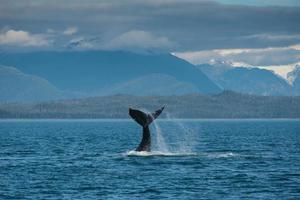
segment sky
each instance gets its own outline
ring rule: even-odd
[[[88,50],[93,49],[108,50],[155,51],[170,52],[195,64],[207,62],[213,59],[220,59],[227,60],[237,63],[266,66],[293,65],[300,61],[300,0],[294,0],[214,0],[113,0],[88,0],[84,1],[78,0],[30,0],[26,1],[6,0],[1,0],[0,7],[0,48],[2,52],[8,51],[41,50]]]
[[[293,7],[296,6],[300,6],[300,1],[298,0],[218,0],[216,1],[225,4],[237,4],[244,5],[261,6],[289,6]]]

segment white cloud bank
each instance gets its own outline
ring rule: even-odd
[[[140,30],[132,30],[127,32],[126,32],[116,37],[106,44],[104,46],[105,49],[113,49],[111,50],[118,49],[132,49],[130,50],[139,49],[167,49],[171,48],[175,46],[175,43],[169,40],[167,37],[157,36],[154,35],[149,32],[144,31]]]
[[[77,37],[79,38],[75,38],[71,40],[70,41],[66,46],[67,47],[72,49],[83,50],[93,49],[96,47],[92,44],[96,44],[94,43],[98,42],[93,39],[90,39],[90,40],[83,37]]]
[[[176,52],[172,54],[178,57],[184,59],[193,64],[211,63],[211,60],[224,61],[234,67],[255,67],[269,70],[273,71],[285,79],[290,83],[293,81],[289,79],[287,74],[292,71],[298,66],[300,66],[300,44],[290,46],[286,47],[277,47],[254,49],[219,49],[203,51],[185,52]]]
[[[194,64],[198,64],[207,63],[212,59],[217,60],[224,60],[228,61],[246,63],[250,65],[279,65],[300,62],[300,44],[290,46],[286,47],[273,47],[267,48],[247,49],[220,49],[199,51],[185,52],[174,52],[173,55],[177,56],[190,62]]]
[[[300,38],[300,34],[253,34],[255,35],[243,36],[240,38],[249,39],[256,39],[264,41],[268,40],[269,41],[282,41],[295,40],[299,40]]]
[[[23,46],[46,46],[50,43],[49,42],[44,35],[36,34],[31,34],[28,32],[20,30],[16,30],[10,29],[12,30],[8,30],[0,35],[0,44],[6,45]]]
[[[67,29],[63,31],[63,34],[66,35],[72,35],[78,32],[78,28],[76,27],[68,27]]]
[[[146,31],[138,30],[132,30],[127,32],[120,34],[110,39],[105,39],[101,37],[97,36],[93,37],[87,37],[81,36],[74,38],[69,41],[65,47],[78,50],[87,50],[92,49],[97,50],[95,49],[102,50],[121,50],[137,52],[143,52],[149,50],[153,50],[158,52],[163,51],[167,51],[177,44],[173,42],[166,37],[153,35],[152,33]]]

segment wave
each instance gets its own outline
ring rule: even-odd
[[[206,153],[184,152],[173,152],[155,151],[148,152],[144,151],[138,151],[132,150],[125,153],[123,154],[126,156],[135,156],[139,157],[156,156],[196,156],[210,158],[225,158],[238,156],[239,154],[234,153],[230,152],[212,152]]]
[[[196,156],[197,154],[198,153],[184,152],[171,152],[155,151],[148,152],[144,151],[138,151],[132,150],[130,151],[125,153],[126,156]]]
[[[237,156],[238,154],[230,152],[212,152],[210,153],[204,153],[203,155],[208,157],[211,158],[224,158]]]

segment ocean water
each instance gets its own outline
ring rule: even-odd
[[[142,129],[134,122],[130,120],[1,120],[0,125],[0,199],[150,199],[296,199],[300,199],[300,120],[158,120],[156,124],[151,125],[153,148],[153,153],[138,153],[133,151],[140,141]]]

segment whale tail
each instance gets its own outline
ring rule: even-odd
[[[129,115],[139,124],[143,127],[143,134],[142,139],[139,145],[136,149],[136,151],[151,151],[151,138],[149,126],[161,113],[163,111],[164,107],[161,108],[153,113],[149,113],[149,114],[143,112],[139,110],[134,110],[136,109],[129,108]]]
[[[154,121],[162,112],[164,108],[163,106],[162,108],[161,108],[157,110],[153,113],[148,113],[148,114],[136,109],[129,108],[129,115],[139,124],[143,127],[146,127]]]

